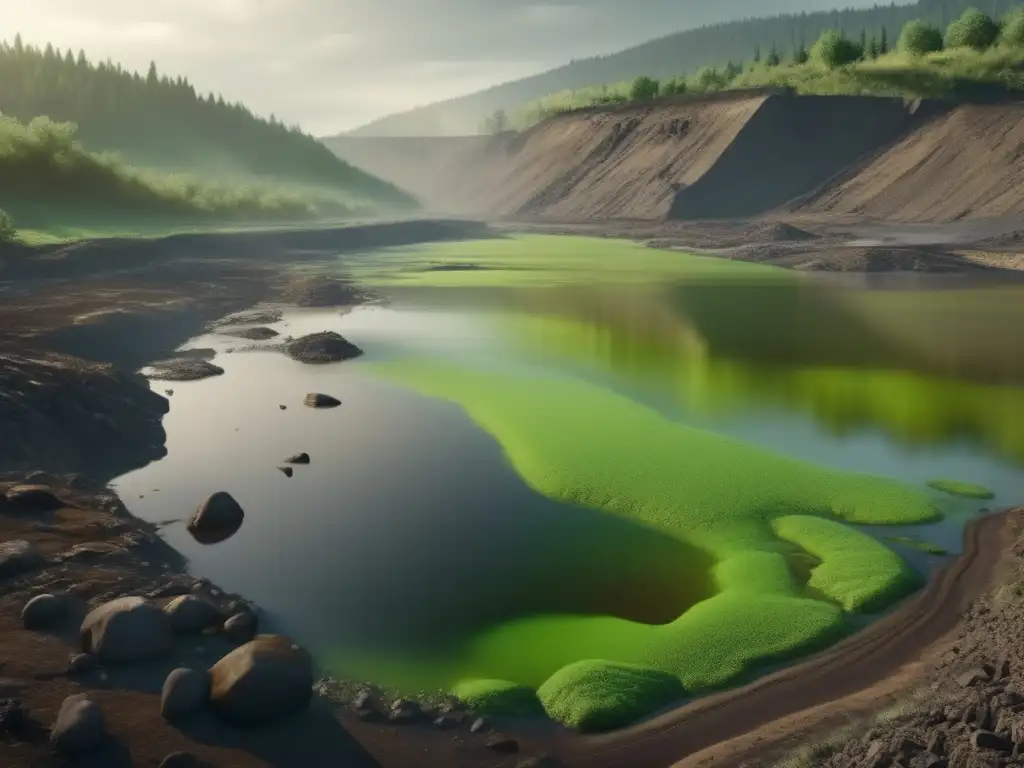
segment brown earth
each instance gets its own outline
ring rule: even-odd
[[[865,165],[852,167],[840,178],[795,207],[798,212],[855,215],[886,221],[945,222],[968,218],[991,218],[1024,215],[1024,103],[984,105],[962,105],[944,114],[934,116],[924,125],[905,136]]]

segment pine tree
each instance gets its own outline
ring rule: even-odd
[[[771,49],[766,60],[766,65],[769,67],[777,67],[781,62],[775,43],[773,42]]]
[[[859,44],[861,52],[861,60],[865,59],[867,56],[867,38],[866,29],[862,28],[860,33]]]
[[[887,30],[884,25],[881,30],[880,43],[879,41],[878,54],[883,55],[887,54],[889,50],[887,38]]]

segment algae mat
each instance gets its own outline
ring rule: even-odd
[[[849,629],[848,614],[878,610],[917,587],[920,579],[892,550],[844,523],[915,524],[941,517],[927,493],[890,479],[832,470],[791,459],[736,440],[677,424],[621,395],[579,380],[498,373],[429,361],[407,360],[370,365],[369,370],[427,395],[453,401],[502,445],[509,461],[532,488],[554,499],[619,514],[674,536],[694,548],[694,582],[705,575],[696,571],[711,560],[714,591],[669,624],[649,625],[612,616],[537,616],[502,624],[470,640],[451,674],[453,690],[469,690],[477,701],[488,701],[488,693],[535,689],[548,714],[570,725],[625,723],[665,705],[666,675],[678,680],[687,692],[724,684],[761,664],[822,647]],[[796,546],[817,560],[807,584],[801,584],[785,556]],[[623,677],[635,682],[622,689]]]

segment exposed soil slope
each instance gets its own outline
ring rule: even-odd
[[[964,218],[1020,216],[1024,211],[1024,103],[985,105],[964,105],[932,118],[925,126],[904,137],[865,166],[855,169],[818,192],[798,207],[803,213],[853,214],[877,219],[924,222],[946,222]]]
[[[907,104],[901,99],[806,96],[759,90],[611,108],[586,109],[555,116],[518,135],[440,139],[339,139],[330,144],[342,157],[419,194],[427,206],[450,213],[512,219],[584,222],[607,219],[718,218],[761,214],[808,193],[851,164],[892,142],[941,107],[930,103]]]

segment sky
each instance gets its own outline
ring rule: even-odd
[[[221,93],[228,101],[241,101],[260,115],[276,117],[316,135],[330,135],[359,126],[384,115],[473,91],[552,68],[575,58],[610,52],[683,28],[755,13],[746,10],[771,5],[773,11],[839,5],[838,0],[542,0],[0,0],[0,16],[9,35],[20,32],[26,42],[84,49],[91,59],[111,59],[143,72],[153,60],[162,73],[187,76],[199,90]]]

